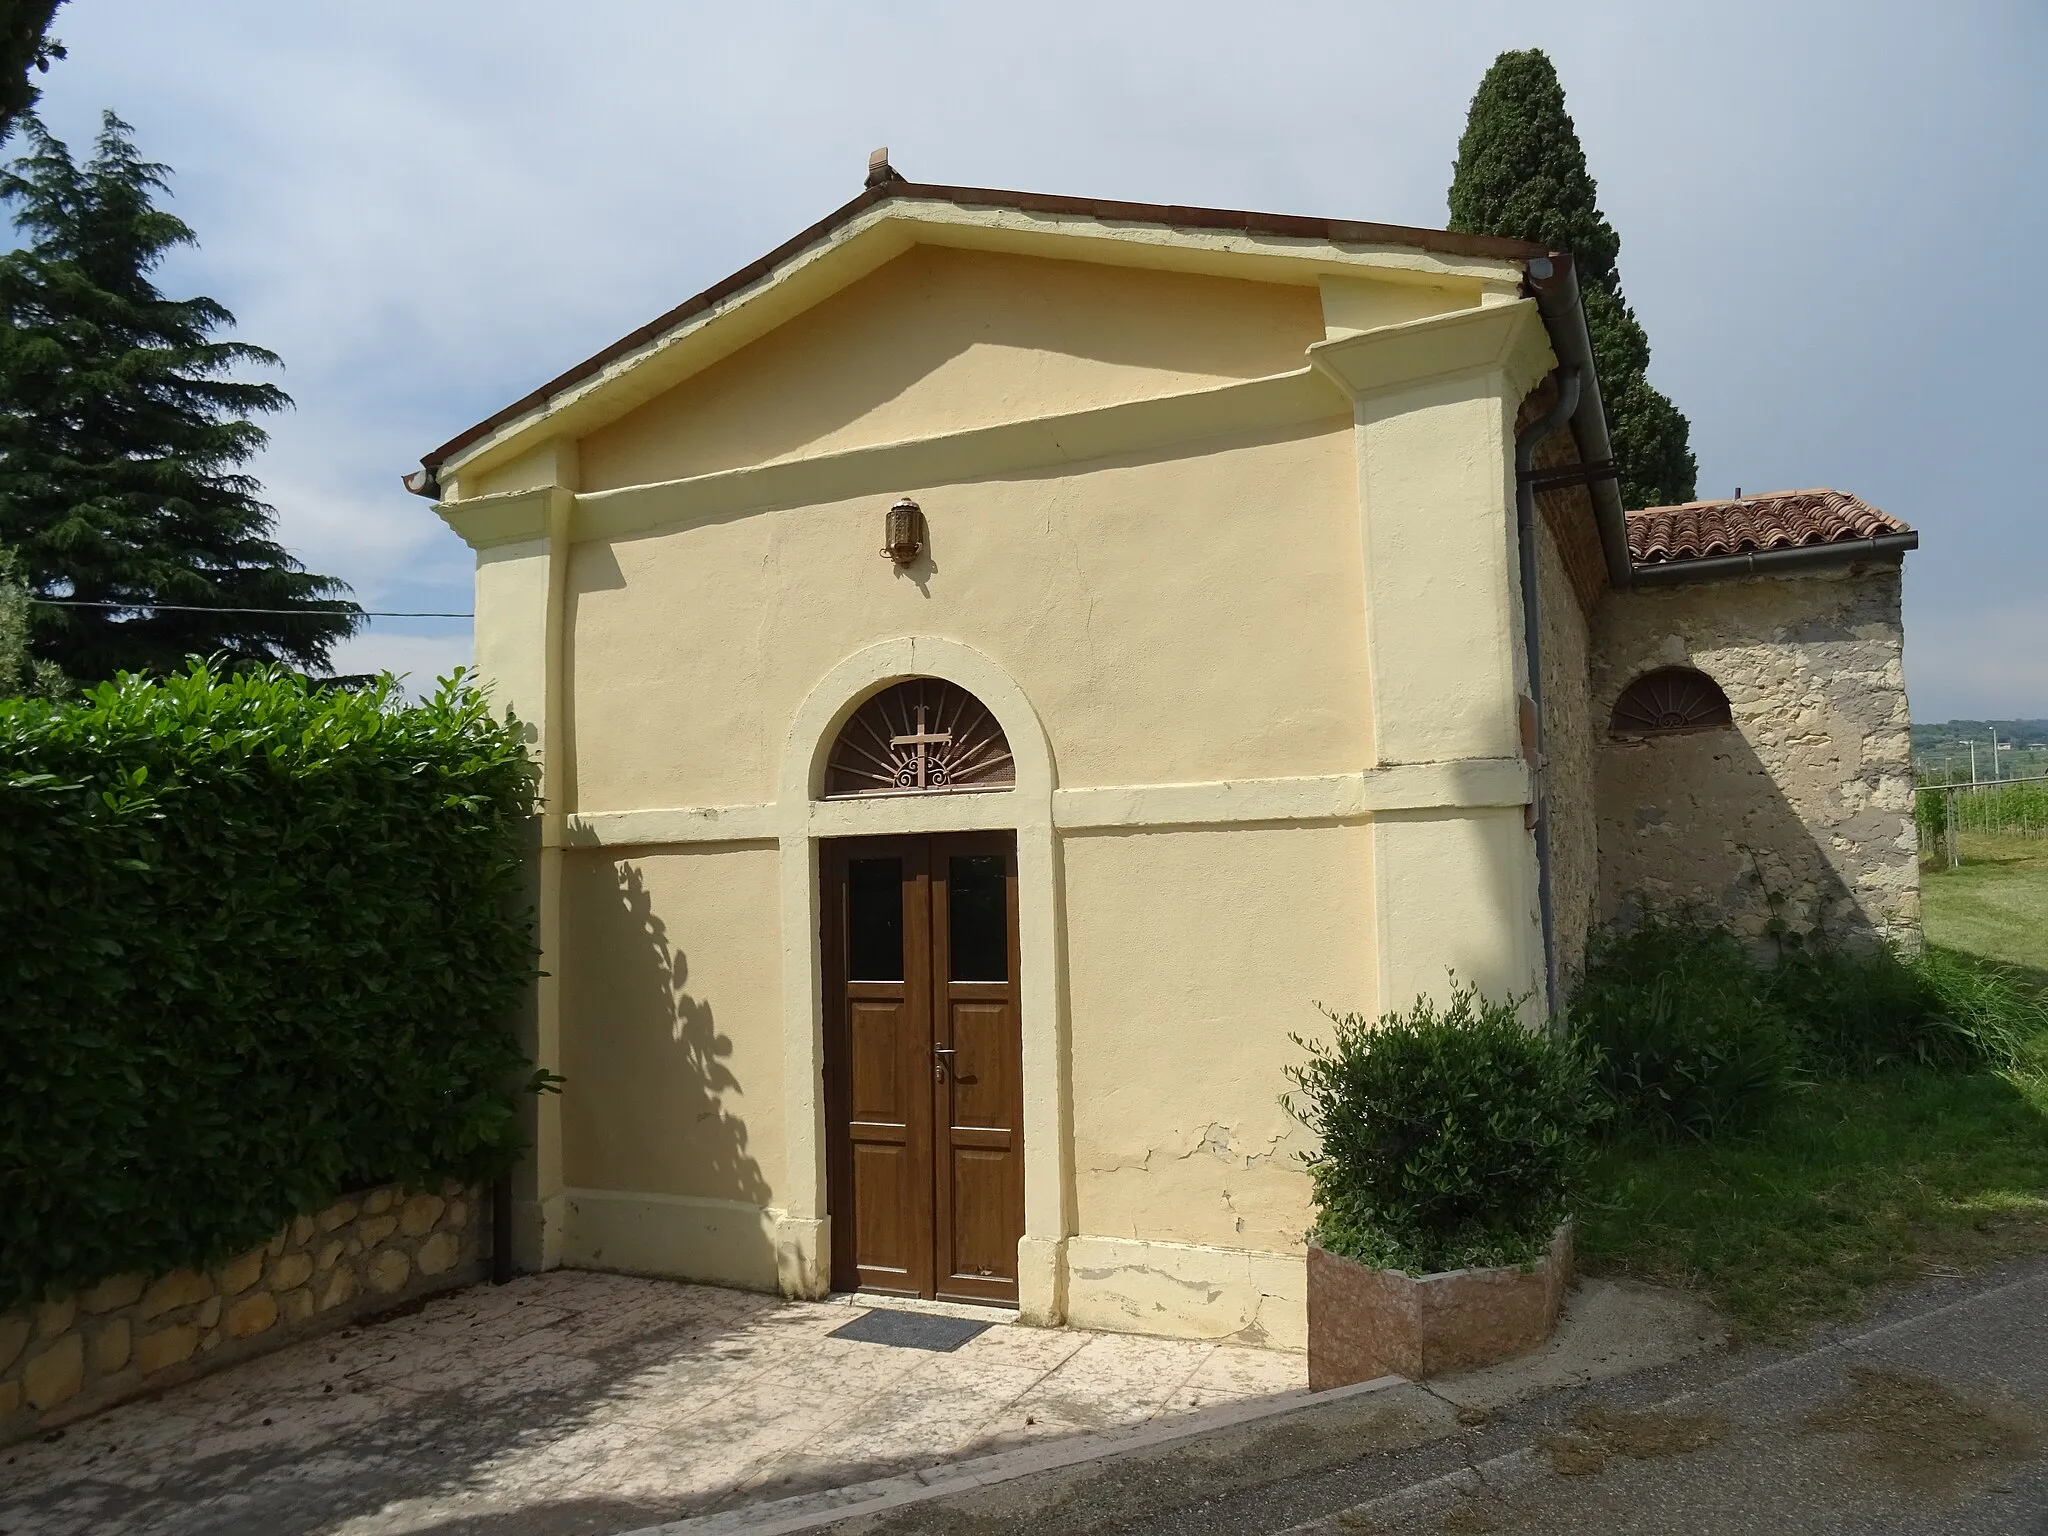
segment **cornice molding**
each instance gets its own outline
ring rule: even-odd
[[[435,509],[445,523],[473,549],[479,551],[508,544],[541,540],[561,534],[568,528],[573,502],[572,494],[562,487],[554,486],[491,495],[463,501],[435,503]]]
[[[1306,350],[1312,366],[1334,382],[1355,403],[1429,383],[1499,370],[1518,386],[1538,378],[1550,364],[1550,349],[1536,302],[1520,299],[1403,322],[1313,344]]]
[[[579,540],[612,538],[764,511],[1027,472],[1230,436],[1250,437],[1316,422],[1338,423],[1350,415],[1344,396],[1317,370],[1304,368],[1283,374],[1164,396],[662,482],[580,495],[576,498],[570,538]]]

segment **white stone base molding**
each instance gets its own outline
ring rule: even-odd
[[[775,1212],[751,1203],[653,1193],[572,1188],[565,1192],[564,1263],[568,1266],[675,1278],[767,1292],[780,1290],[779,1224]]]
[[[1219,1339],[1291,1351],[1307,1350],[1305,1257],[1301,1255],[1108,1237],[1077,1236],[1067,1239],[1068,1322],[1074,1327],[1190,1338]]]

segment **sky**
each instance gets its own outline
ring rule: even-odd
[[[210,294],[237,314],[240,338],[278,351],[294,401],[255,468],[279,510],[279,537],[313,570],[345,578],[370,609],[469,609],[470,553],[398,479],[431,447],[769,249],[856,194],[875,145],[911,180],[1437,226],[1471,91],[1499,50],[1540,45],[1554,58],[1620,248],[1621,280],[1653,343],[1651,377],[1690,417],[1703,497],[1830,484],[1903,518],[1922,533],[1906,572],[1907,680],[1916,719],[2048,717],[2048,519],[2041,468],[2048,247],[2048,9],[2035,1],[1521,5],[1089,0],[1010,6],[916,3],[701,5],[635,0],[296,0],[70,0],[53,29],[70,50],[45,79],[44,119],[82,155],[108,107],[134,125],[142,152],[174,168],[174,204],[202,242],[163,269],[166,292]],[[336,652],[339,671],[394,669],[424,681],[470,659],[466,621],[381,620]]]

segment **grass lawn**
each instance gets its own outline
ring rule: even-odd
[[[1999,838],[1963,834],[1960,840],[1961,868],[1923,872],[1924,927],[1931,942],[2032,970],[2040,981],[2048,985],[2048,838]]]
[[[1854,1316],[1873,1288],[2048,1246],[2048,1039],[2043,1039],[2035,1068],[2013,1074],[1897,1071],[1860,1081],[1817,1083],[1753,1136],[1709,1144],[1607,1148],[1596,1167],[1594,1195],[1581,1219],[1581,1250],[1589,1268],[1703,1289],[1745,1331],[1762,1338],[1793,1339],[1818,1318]],[[1924,875],[1925,928],[1930,941],[2022,969],[2035,986],[2048,981],[2048,840],[1966,839],[1963,868]]]

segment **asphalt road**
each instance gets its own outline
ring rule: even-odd
[[[1491,1409],[1461,1402],[1458,1385],[1407,1386],[1180,1443],[832,1525],[837,1536],[1028,1536],[1049,1532],[1214,1536],[1218,1533],[1684,1533],[1688,1536],[1826,1533],[1980,1533],[1995,1536],[2048,1536],[2048,1257],[1965,1280],[1941,1280],[1899,1298],[1878,1315],[1795,1354],[1747,1347]]]

